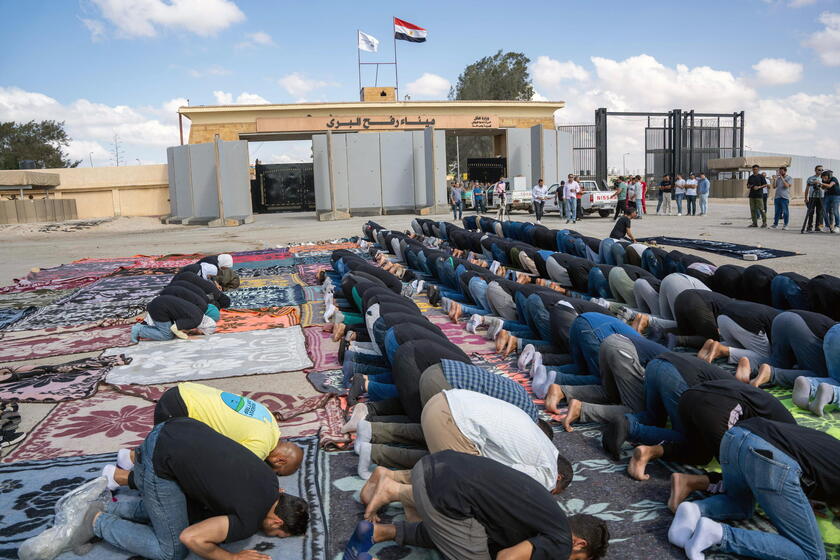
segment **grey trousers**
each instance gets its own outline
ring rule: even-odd
[[[514,321],[518,321],[517,309],[513,298],[495,281],[489,283],[486,293],[489,305],[494,315],[498,316],[505,320]]]
[[[414,233],[418,235],[424,235],[421,227],[417,219],[415,219],[417,218],[413,219],[411,223],[411,227]]]
[[[659,294],[647,280],[640,278],[634,282],[633,287],[634,295],[637,305],[637,309],[642,312],[657,316],[660,315]]]
[[[446,379],[440,364],[435,364],[427,368],[421,375],[419,385],[421,402],[424,407],[433,396],[443,391],[452,389],[453,388]]]
[[[435,509],[429,498],[424,478],[424,466],[422,461],[411,470],[412,492],[417,512],[423,521],[419,523],[396,522],[396,542],[401,545],[412,545],[428,548],[435,547],[444,558],[451,560],[491,560],[485,528],[474,518],[458,519],[448,517]]]
[[[665,277],[662,281],[659,292],[659,298],[660,314],[657,316],[651,316],[650,323],[664,329],[672,329],[677,327],[677,323],[674,319],[674,303],[679,294],[688,289],[696,289],[709,290],[709,288],[698,279],[682,273],[672,273]]]
[[[645,370],[640,363],[635,347],[625,335],[613,334],[602,341],[599,351],[599,362],[602,378],[602,385],[574,386],[561,386],[563,392],[569,399],[573,398],[582,401],[580,421],[604,423],[615,421],[625,413],[645,411],[644,378]]]
[[[546,266],[549,278],[563,287],[570,288],[572,285],[570,278],[566,269],[559,264],[555,259],[548,259],[546,262]]]
[[[634,281],[628,275],[625,270],[619,267],[615,267],[610,270],[608,278],[610,289],[616,299],[632,308],[637,308],[637,304],[634,289]]]
[[[721,338],[721,343],[730,347],[729,363],[736,364],[741,357],[747,357],[752,364],[769,363],[771,350],[769,341],[765,333],[761,332],[757,334],[747,331],[726,315],[719,315],[717,319],[718,328]]]

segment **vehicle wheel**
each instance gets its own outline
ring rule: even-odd
[[[532,203],[532,205],[529,208],[529,214],[534,214],[535,212],[535,208]]]
[[[599,210],[598,212],[600,217],[605,218],[605,217],[609,217],[612,213],[612,211],[608,210]]]
[[[505,211],[506,215],[510,215],[511,213],[511,209],[512,209],[511,205],[506,205]]]

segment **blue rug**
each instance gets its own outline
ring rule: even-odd
[[[298,285],[285,287],[273,286],[269,286],[250,288],[242,288],[226,292],[231,300],[230,308],[235,309],[252,309],[268,307],[279,307],[299,305],[306,302],[306,298],[303,288]]]
[[[70,490],[99,475],[103,466],[114,462],[115,453],[6,464],[0,464],[0,559],[16,559],[19,544],[46,529],[53,520],[55,502]],[[289,559],[320,560],[326,557],[327,532],[324,509],[321,498],[319,464],[320,452],[317,437],[289,438],[304,449],[304,459],[300,469],[295,475],[279,478],[279,485],[289,493],[303,497],[310,505],[310,524],[305,536],[282,539],[269,538],[260,533],[245,541],[224,545],[232,552],[247,549],[255,549],[275,559]],[[66,552],[58,557],[62,560],[126,560],[137,557],[99,541],[85,557]],[[116,495],[120,499],[136,499],[136,492],[123,490]],[[191,554],[188,558],[198,560],[197,556]]]

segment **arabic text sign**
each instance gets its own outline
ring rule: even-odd
[[[499,128],[499,118],[494,115],[461,115],[457,116],[425,115],[409,115],[396,114],[384,116],[335,116],[313,117],[257,118],[257,132],[283,132],[322,131],[330,130],[337,131],[391,130],[420,129],[430,126],[440,129],[458,129]]]

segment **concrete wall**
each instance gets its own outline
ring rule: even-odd
[[[61,178],[61,185],[55,189],[55,198],[75,199],[78,218],[88,218],[122,216],[161,216],[169,213],[168,175],[166,165],[143,165],[139,166],[46,169],[42,171],[59,174]],[[33,193],[39,198],[41,192],[36,189]]]
[[[0,224],[28,223],[39,222],[58,222],[77,219],[76,201],[72,199],[51,198],[47,199],[40,198],[35,200],[24,199],[0,201]]]
[[[726,180],[711,180],[710,197],[715,198],[748,198],[746,179],[728,179]],[[792,199],[800,198],[804,198],[804,191],[805,181],[800,178],[794,178],[794,183],[791,192]],[[771,185],[768,192],[768,198],[774,199],[774,192]]]
[[[546,186],[550,186],[565,179],[572,169],[572,158],[571,137],[569,133],[540,127],[535,127],[531,129],[507,129],[506,134],[508,177],[512,177],[521,175],[526,177],[526,183],[529,187],[536,184],[538,178],[543,178]]]
[[[791,162],[788,170],[788,174],[795,178],[802,179],[804,183],[814,172],[814,168],[818,165],[822,165],[824,169],[833,171],[836,177],[840,172],[840,159],[836,158],[828,158],[813,156],[809,156],[782,154],[767,152],[747,151],[745,155],[748,157],[753,156],[779,156],[790,157]],[[767,169],[768,175],[772,175],[771,171],[776,171]]]

